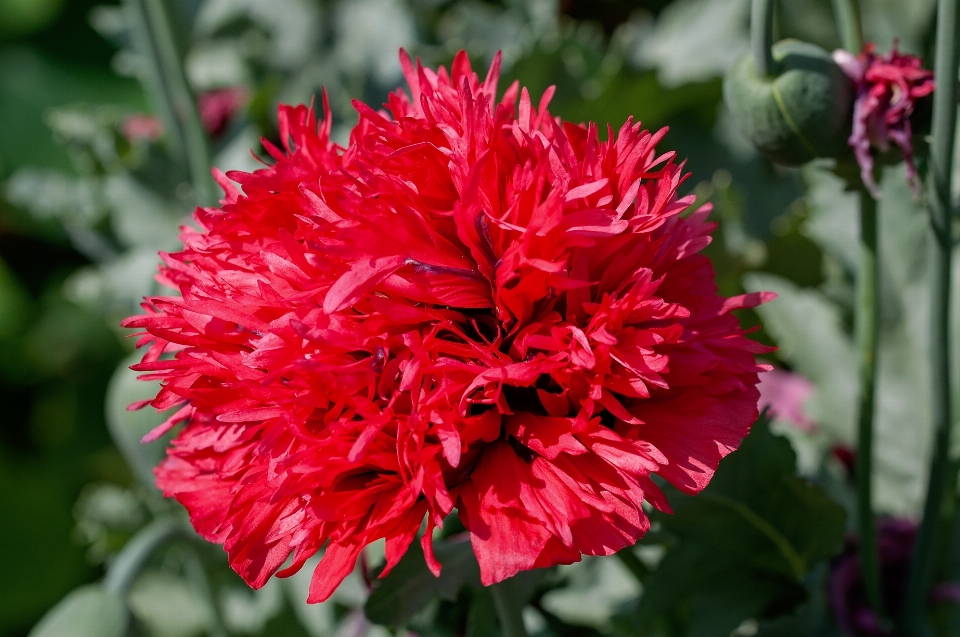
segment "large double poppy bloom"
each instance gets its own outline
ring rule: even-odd
[[[183,503],[200,535],[225,546],[231,565],[251,586],[260,587],[289,560],[279,576],[291,574],[322,549],[308,601],[324,601],[351,570],[366,544],[385,538],[386,573],[396,564],[427,520],[420,540],[430,569],[440,571],[432,551],[431,534],[455,508],[467,528],[486,585],[528,569],[578,561],[582,554],[607,555],[633,544],[650,526],[642,504],[670,508],[651,476],[657,474],[688,494],[708,484],[721,458],[735,449],[757,416],[758,344],[746,338],[731,311],[764,301],[761,293],[726,299],[718,295],[710,261],[699,253],[710,241],[709,205],[693,210],[694,197],[677,195],[685,175],[672,152],[656,153],[666,130],[651,133],[629,120],[617,132],[564,122],[548,114],[549,89],[536,107],[515,82],[497,102],[498,60],[482,82],[461,52],[448,71],[426,69],[400,55],[410,91],[393,93],[382,112],[356,102],[359,118],[346,149],[331,142],[328,111],[318,125],[312,107],[279,108],[280,148],[264,142],[276,163],[252,173],[233,172],[219,178],[226,195],[220,207],[197,210],[199,229],[183,228],[183,251],[164,255],[159,279],[177,293],[145,300],[143,313],[124,322],[142,330],[143,361],[133,368],[163,383],[152,407],[177,410],[149,439],[185,422],[156,473],[161,490]]]

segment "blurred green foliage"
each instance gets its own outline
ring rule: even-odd
[[[113,331],[97,316],[65,300],[61,291],[64,278],[87,261],[73,246],[58,224],[40,222],[0,200],[0,399],[4,405],[0,426],[0,540],[7,549],[0,563],[0,635],[24,634],[42,612],[71,589],[97,575],[75,538],[72,509],[83,485],[92,480],[128,481],[129,472],[109,441],[103,417],[102,397],[116,361],[123,351]],[[142,108],[143,96],[137,83],[115,76],[108,67],[112,50],[86,24],[86,14],[94,3],[58,1],[0,2],[0,175],[7,176],[25,165],[71,169],[67,151],[55,141],[43,118],[51,107],[82,101],[127,103],[132,108]]]
[[[697,497],[685,496],[671,489],[669,493],[674,515],[655,514],[665,538],[655,535],[643,541],[667,546],[665,554],[655,570],[644,581],[645,592],[633,610],[617,618],[622,630],[627,634],[644,635],[660,632],[665,635],[709,636],[732,633],[747,618],[770,620],[792,612],[812,595],[806,588],[815,589],[820,583],[813,572],[823,561],[837,554],[843,545],[846,512],[822,490],[796,475],[796,456],[787,439],[770,434],[768,421],[761,417],[736,453],[723,463],[708,487]]]

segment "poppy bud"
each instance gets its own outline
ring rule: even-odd
[[[754,57],[748,54],[738,61],[727,74],[724,84],[725,101],[739,127],[759,150],[777,164],[797,165],[819,157],[837,157],[848,152],[847,139],[850,133],[853,85],[828,52],[813,44],[794,40],[785,40],[773,45],[772,52],[774,63],[773,74],[765,77],[757,72]]]

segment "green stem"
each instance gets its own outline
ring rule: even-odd
[[[206,138],[192,92],[187,82],[169,15],[162,0],[127,0],[128,7],[136,18],[137,32],[140,43],[140,53],[151,65],[148,85],[154,92],[158,108],[168,124],[173,126],[171,133],[175,148],[183,154],[193,187],[195,198],[200,205],[212,205],[216,201],[214,185],[210,174],[211,164]]]
[[[938,7],[935,70],[936,90],[933,97],[932,138],[929,161],[931,184],[929,198],[931,263],[930,283],[931,305],[930,359],[931,367],[931,412],[935,435],[923,520],[915,543],[902,619],[904,631],[910,635],[920,635],[924,629],[924,613],[930,588],[939,562],[942,530],[951,522],[947,518],[952,509],[952,500],[956,493],[956,470],[949,457],[952,424],[950,368],[949,317],[951,279],[952,224],[951,205],[954,142],[957,122],[958,33],[960,29],[960,13],[957,0],[939,0]]]
[[[503,637],[527,637],[522,615],[522,606],[518,601],[511,585],[511,580],[505,580],[489,587],[497,613]]]
[[[196,590],[205,600],[211,611],[211,622],[208,632],[210,637],[228,637],[228,633],[224,627],[218,607],[202,559],[196,549],[192,546],[185,546],[185,568],[186,574]]]
[[[111,564],[103,582],[104,589],[122,596],[126,594],[150,557],[160,548],[171,540],[179,536],[186,538],[193,537],[182,523],[172,518],[159,518],[141,530],[129,541]]]
[[[650,569],[635,553],[633,547],[628,547],[616,553],[622,564],[634,575],[638,582],[643,583],[650,573]]]
[[[869,192],[860,188],[860,214],[861,234],[857,280],[857,306],[855,331],[859,355],[858,441],[856,471],[859,548],[862,572],[868,599],[878,614],[883,614],[880,582],[879,561],[872,503],[873,438],[878,336],[880,285],[879,274],[877,204]]]
[[[863,39],[861,14],[858,0],[833,0],[833,7],[843,48],[852,53],[857,54],[863,49]]]
[[[775,65],[772,53],[773,33],[774,0],[753,0],[751,8],[751,20],[750,24],[751,40],[751,48],[753,53],[756,70],[759,76],[772,76]]]

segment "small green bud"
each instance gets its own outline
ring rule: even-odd
[[[847,144],[852,122],[853,85],[828,52],[813,44],[794,40],[785,40],[773,45],[774,74],[766,78],[757,73],[753,56],[749,54],[737,61],[727,74],[724,83],[724,99],[737,124],[759,151],[778,164],[797,165],[819,157],[838,157],[850,151]]]

